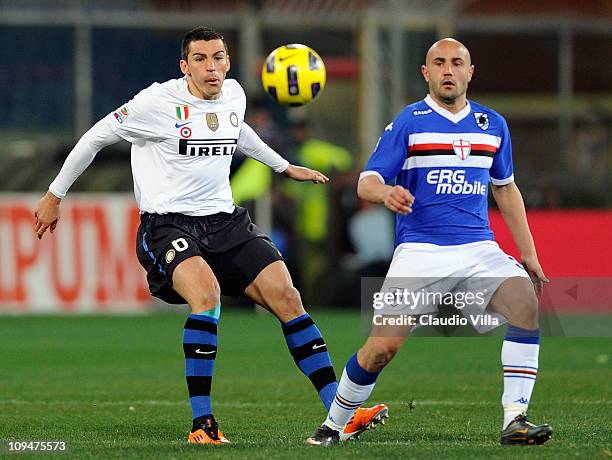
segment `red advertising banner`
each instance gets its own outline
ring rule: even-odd
[[[0,195],[0,312],[132,312],[149,308],[151,303],[144,272],[136,259],[135,250],[136,231],[139,223],[139,214],[131,195],[72,195],[63,202],[60,222],[54,234],[46,233],[42,240],[38,240],[33,229],[33,213],[40,196],[31,194]]]
[[[587,312],[612,313],[612,211],[592,210],[529,210],[527,216],[536,245],[540,262],[546,275],[552,281],[544,287],[544,294],[540,300],[540,306],[543,311],[549,311],[579,313]],[[503,250],[518,259],[520,255],[499,211],[490,211],[490,220],[497,242]]]
[[[612,277],[612,210],[529,210],[527,214],[529,223],[536,245],[540,262],[548,277]],[[500,213],[496,211],[490,211],[490,223],[495,235],[495,239],[503,250],[518,259],[520,256]]]

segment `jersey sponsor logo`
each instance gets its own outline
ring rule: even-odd
[[[188,105],[185,105],[181,106],[176,106],[175,110],[176,114],[176,118],[180,121],[189,119],[189,107]]]
[[[214,132],[215,131],[219,128],[219,123],[218,118],[216,113],[206,113],[205,116],[206,121],[208,128]]]
[[[237,139],[179,139],[179,154],[185,156],[203,156],[207,157],[216,156],[230,156],[234,154],[237,147]]]
[[[486,184],[481,183],[480,181],[468,182],[465,177],[465,170],[437,169],[430,170],[426,177],[427,184],[436,185],[436,194],[469,195],[486,195]]]
[[[459,156],[464,161],[471,152],[471,144],[468,140],[460,139],[458,140],[453,140],[452,144],[453,146],[453,150],[457,156]]]
[[[476,120],[477,125],[483,130],[487,130],[489,126],[489,121],[488,114],[486,113],[478,112],[474,112],[474,116]]]
[[[433,111],[432,109],[429,109],[425,110],[417,110],[413,111],[413,115],[418,116],[422,115],[426,115],[432,113]]]

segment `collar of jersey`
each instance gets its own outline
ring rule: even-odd
[[[195,96],[189,91],[188,86],[187,78],[183,76],[182,80],[181,89],[185,96],[191,101],[195,103],[205,103],[209,104],[219,102],[223,97],[223,90],[221,91],[221,95],[218,99],[210,100],[202,99]]]
[[[433,110],[442,116],[454,123],[458,123],[467,116],[468,116],[471,110],[469,101],[466,101],[466,106],[459,112],[455,114],[449,111],[437,104],[433,98],[428,94],[424,100],[427,105]]]

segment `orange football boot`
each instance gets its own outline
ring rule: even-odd
[[[375,428],[379,424],[385,425],[385,421],[389,416],[389,408],[384,404],[378,404],[369,408],[358,408],[340,436],[340,441],[354,440],[358,439],[359,435],[365,431]]]
[[[213,444],[217,445],[231,442],[229,441],[218,428],[218,426],[214,418],[207,418],[190,432],[188,438],[188,443],[199,444]]]

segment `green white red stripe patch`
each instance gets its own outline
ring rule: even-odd
[[[176,116],[178,120],[187,120],[189,117],[189,108],[186,104],[182,106],[177,106],[176,109]]]

